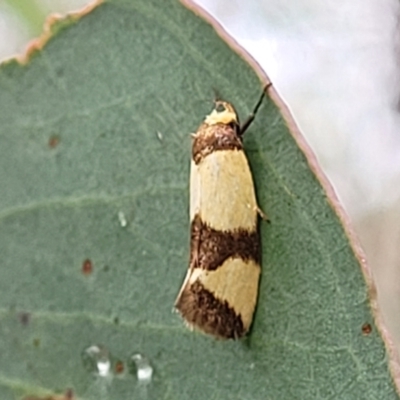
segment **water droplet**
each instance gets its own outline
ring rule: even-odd
[[[143,384],[149,384],[152,378],[153,369],[149,361],[146,357],[141,354],[137,353],[130,357],[130,371],[136,374],[138,381]]]
[[[249,368],[251,370],[253,370],[255,367],[255,363],[250,363]]]
[[[163,139],[163,134],[159,131],[157,131],[157,136],[160,141],[164,140]]]
[[[126,227],[128,223],[124,213],[121,211],[118,212],[118,217],[121,227]]]
[[[111,364],[108,350],[103,346],[92,345],[84,350],[82,354],[83,363],[88,370],[94,372],[99,376],[104,377],[108,376],[110,373]]]

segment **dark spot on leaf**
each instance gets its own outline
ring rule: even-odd
[[[52,149],[54,149],[59,144],[60,140],[59,136],[55,135],[51,135],[48,141],[48,146]]]
[[[27,312],[22,312],[18,314],[18,316],[20,323],[24,326],[28,326],[30,322],[31,318],[31,314]]]
[[[34,339],[33,340],[33,345],[36,349],[37,348],[40,346],[40,339],[36,338]]]
[[[119,323],[119,318],[117,317],[115,317],[113,321],[115,325],[118,325]]]
[[[124,363],[121,361],[117,361],[115,365],[115,372],[116,374],[120,374],[124,372]]]
[[[362,331],[363,335],[369,335],[372,331],[372,327],[370,323],[364,323],[362,326]]]
[[[85,275],[90,275],[93,271],[93,265],[90,259],[86,259],[83,261],[82,268],[82,273]]]

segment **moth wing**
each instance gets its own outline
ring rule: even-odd
[[[247,332],[251,324],[257,299],[260,266],[252,260],[245,261],[240,258],[228,258],[217,270],[211,271],[196,269],[188,274],[177,300],[176,306],[190,326],[222,338],[239,338]]]
[[[245,153],[241,150],[222,150],[213,152],[203,159],[196,165],[192,160],[190,186],[190,213],[191,221],[197,215],[212,228],[223,231],[239,229],[255,229],[257,222],[257,204],[252,177]]]

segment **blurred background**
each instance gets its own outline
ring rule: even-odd
[[[400,32],[400,3],[396,0],[327,0],[323,2],[316,0],[195,0],[198,4],[216,18],[230,35],[258,61],[288,106],[334,188],[351,220],[367,256],[378,290],[378,298],[383,318],[400,350],[400,76],[399,68]],[[89,0],[0,0],[0,60],[3,61],[24,52],[29,41],[41,34],[45,18],[52,13],[64,14],[71,11],[76,11],[88,4]]]

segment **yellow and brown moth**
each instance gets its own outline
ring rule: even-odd
[[[193,136],[190,182],[190,200],[191,240],[189,269],[174,305],[189,326],[220,338],[229,338],[236,339],[245,335],[251,325],[257,300],[260,272],[261,252],[258,228],[258,216],[260,210],[257,204],[253,180],[247,159],[243,149],[242,136],[253,120],[266,92],[264,91],[248,120],[241,127],[237,113],[231,103],[216,100],[214,109],[205,119]]]

